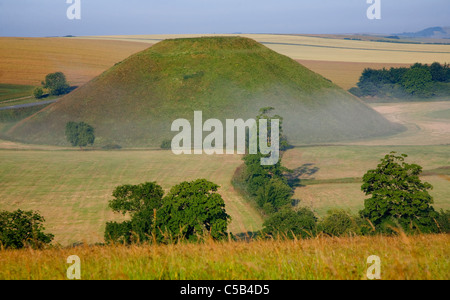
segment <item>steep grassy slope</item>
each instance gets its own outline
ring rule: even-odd
[[[391,134],[399,130],[368,106],[322,77],[287,57],[279,54],[250,39],[237,37],[206,37],[200,38],[165,40],[119,63],[96,78],[59,101],[13,127],[6,136],[31,143],[65,145],[64,128],[67,121],[84,121],[96,127],[97,145],[116,143],[127,147],[142,146],[159,146],[162,140],[171,138],[174,134],[170,129],[171,122],[179,118],[193,119],[193,110],[203,110],[203,118],[231,119],[255,117],[258,113],[259,108],[270,105],[275,107],[278,113],[285,118],[285,132],[292,144],[302,144],[346,140]]]

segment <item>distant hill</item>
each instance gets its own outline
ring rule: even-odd
[[[407,32],[401,33],[396,35],[402,38],[422,38],[443,39],[449,39],[449,43],[450,41],[450,27],[432,27],[416,32]]]
[[[202,110],[204,120],[210,118],[225,119],[254,118],[261,107],[274,106],[278,114],[284,117],[284,130],[291,143],[296,145],[351,140],[392,134],[399,131],[399,127],[391,123],[357,98],[291,59],[275,52],[251,39],[238,37],[206,37],[202,38],[176,39],[165,40],[120,62],[96,78],[39,112],[17,124],[6,133],[7,137],[30,143],[62,145],[68,145],[64,135],[65,125],[68,121],[83,121],[93,125],[96,131],[96,146],[115,143],[125,147],[159,146],[163,140],[172,138],[175,134],[170,129],[171,123],[178,118],[193,119],[194,110]]]

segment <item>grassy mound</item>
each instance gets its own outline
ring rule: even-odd
[[[392,134],[400,130],[358,99],[336,86],[328,80],[304,67],[288,57],[281,55],[250,39],[237,37],[206,37],[198,38],[165,40],[124,60],[83,86],[43,110],[19,123],[7,132],[7,136],[27,142],[42,144],[67,145],[64,135],[65,124],[69,121],[85,121],[96,128],[96,145],[113,144],[130,147],[149,146],[158,147],[163,140],[172,138],[176,134],[170,131],[171,122],[179,118],[193,120],[193,110],[202,110],[204,120],[211,118],[224,119],[251,118],[257,115],[260,107],[275,106],[277,114],[283,115],[285,132],[293,145],[350,140]]]

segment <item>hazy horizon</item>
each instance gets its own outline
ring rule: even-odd
[[[450,5],[447,0],[432,0],[428,1],[414,0],[381,0],[381,20],[368,20],[366,12],[370,5],[366,0],[345,0],[341,1],[329,0],[314,1],[310,0],[281,0],[277,1],[261,0],[257,1],[251,0],[244,1],[230,0],[189,0],[144,1],[136,0],[123,1],[115,0],[81,0],[81,20],[69,20],[66,13],[70,5],[64,0],[43,0],[39,1],[29,0],[0,0],[0,36],[38,37],[74,35],[78,36],[99,35],[176,34],[240,33],[272,33],[287,34],[292,33],[315,34],[325,33],[334,34],[369,33],[389,34],[419,31],[428,27],[449,26]]]

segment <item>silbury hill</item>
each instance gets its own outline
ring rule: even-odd
[[[368,138],[393,134],[402,129],[393,124],[358,99],[326,79],[287,57],[273,51],[251,39],[238,37],[204,37],[165,40],[120,62],[97,77],[56,102],[17,124],[6,133],[9,138],[29,143],[57,145],[68,145],[65,136],[65,124],[70,121],[83,121],[95,127],[96,145],[117,144],[123,147],[159,147],[163,140],[171,139],[176,133],[170,131],[173,120],[184,118],[192,121],[195,110],[203,112],[203,120],[214,118],[225,121],[225,119],[254,118],[262,107],[275,107],[275,112],[284,118],[283,125],[285,134],[293,145],[325,143]]]

